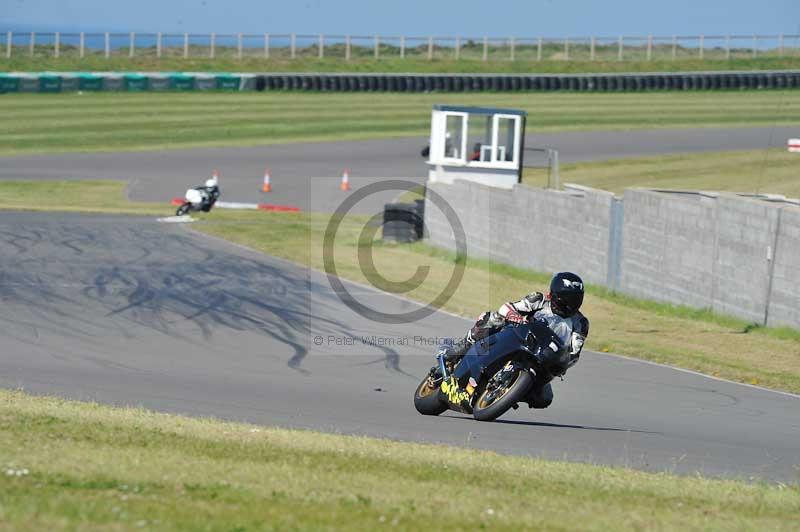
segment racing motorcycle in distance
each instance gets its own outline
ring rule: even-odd
[[[538,375],[547,382],[555,375],[562,375],[566,370],[570,356],[563,340],[558,337],[545,320],[532,319],[520,324],[507,323],[500,331],[475,342],[463,357],[455,364],[446,360],[443,354],[437,355],[437,365],[432,368],[416,389],[414,396],[414,405],[418,412],[424,415],[439,415],[449,409],[471,415],[478,421],[493,421],[512,408],[518,408],[518,403],[525,401]]]
[[[208,180],[205,187],[199,187],[188,189],[185,195],[185,201],[180,205],[176,211],[176,216],[182,216],[192,212],[210,212],[220,195],[219,188],[213,180]]]

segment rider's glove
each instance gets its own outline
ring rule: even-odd
[[[518,311],[514,310],[509,310],[505,317],[506,321],[518,324],[526,322],[526,318],[519,313]]]

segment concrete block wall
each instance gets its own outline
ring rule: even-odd
[[[768,308],[768,325],[800,327],[800,208],[785,207],[780,210],[780,216],[775,249],[770,296]]]
[[[442,196],[455,211],[465,230],[468,255],[544,272],[572,270],[593,284],[603,285],[635,297],[714,310],[760,324],[800,326],[800,206],[726,194],[665,192],[637,189],[626,190],[621,204],[608,192],[574,187],[564,192],[519,186],[507,191],[461,180],[452,184],[430,183],[428,189]],[[426,202],[426,229],[431,245],[456,249],[450,224],[428,198]]]
[[[568,270],[579,272],[587,282],[605,284],[608,274],[609,228],[613,195],[608,192],[582,188],[565,191],[542,190],[518,185],[513,190],[504,190],[466,181],[457,181],[452,184],[429,183],[429,191],[440,194],[453,207],[465,229],[468,255],[545,272]],[[453,250],[456,245],[450,224],[428,197],[426,201],[426,228],[431,244]]]
[[[716,203],[718,220],[717,235],[717,266],[714,277],[717,284],[717,297],[712,308],[719,313],[734,315],[758,323],[764,323],[769,286],[770,262],[773,254],[779,209],[768,202],[721,194]]]
[[[664,194],[646,190],[630,189],[624,192],[623,236],[620,291],[637,297],[703,307],[711,307],[714,299],[713,270],[716,220],[713,204],[698,196],[689,197]]]

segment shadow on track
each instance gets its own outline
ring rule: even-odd
[[[654,434],[661,435],[661,432],[649,431],[610,427],[601,427],[578,425],[543,422],[497,419],[494,423],[509,425],[516,425],[533,427],[554,428],[574,429],[596,431],[625,432],[647,434]],[[474,418],[465,416],[451,415],[442,415],[439,417],[470,421],[476,421]]]
[[[358,335],[340,316],[342,305],[330,288],[312,280],[305,267],[289,268],[249,255],[232,252],[178,229],[130,218],[6,213],[0,220],[0,256],[7,258],[0,266],[0,297],[6,303],[0,310],[0,324],[19,340],[33,341],[44,333],[96,345],[111,332],[127,339],[142,333],[142,328],[152,334],[161,334],[187,343],[187,351],[207,343],[222,329],[260,334],[272,343],[290,368],[305,373],[302,364],[308,353],[312,327],[315,334]],[[376,346],[388,370],[401,373],[398,351],[384,346]]]

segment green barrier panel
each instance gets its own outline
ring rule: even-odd
[[[103,90],[103,78],[98,76],[92,75],[85,75],[83,74],[78,77],[78,86],[79,90],[84,91],[99,91]]]
[[[149,81],[146,76],[138,75],[124,75],[124,81],[125,89],[130,92],[140,92],[149,90]]]
[[[210,76],[200,75],[195,78],[195,90],[200,91],[208,91],[217,90],[216,76]]]
[[[75,76],[66,75],[61,78],[61,92],[79,92],[79,78]]]
[[[171,88],[171,80],[167,77],[156,75],[148,78],[149,90],[156,91],[162,91],[167,90]]]
[[[185,91],[195,90],[194,78],[193,76],[179,75],[173,75],[175,74],[169,76],[170,84],[170,89],[174,90]]]
[[[13,76],[0,76],[0,94],[4,93],[13,92],[19,92],[20,88],[20,78]]]
[[[61,91],[62,80],[60,76],[46,75],[39,75],[39,92],[48,93],[56,93]]]
[[[216,86],[218,90],[239,90],[241,78],[239,76],[221,75],[217,75],[216,78]]]

